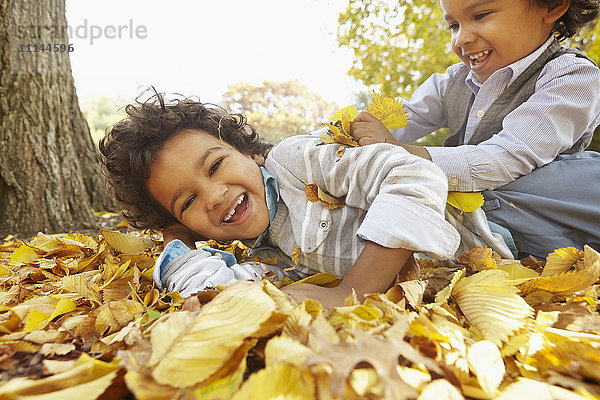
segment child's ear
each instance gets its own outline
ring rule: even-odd
[[[257,165],[262,166],[264,165],[265,159],[263,155],[259,154],[255,154],[251,156],[254,161],[255,161]]]
[[[571,0],[561,0],[552,8],[548,7],[547,14],[544,16],[544,20],[546,23],[553,24],[564,15],[569,8],[571,4]]]

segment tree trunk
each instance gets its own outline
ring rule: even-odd
[[[26,236],[42,231],[52,233],[93,228],[95,219],[92,210],[108,210],[113,204],[106,195],[93,142],[86,122],[79,107],[70,65],[64,0],[0,0],[0,235],[15,234]],[[43,44],[46,49],[42,52],[39,47]]]

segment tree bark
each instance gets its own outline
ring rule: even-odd
[[[113,204],[106,194],[89,129],[79,107],[70,65],[64,0],[0,0],[0,235],[13,234],[28,236],[41,231],[52,233],[93,228],[95,219],[92,210],[109,210]],[[42,44],[46,47],[43,53],[39,48]]]

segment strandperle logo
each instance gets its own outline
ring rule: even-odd
[[[82,23],[74,25],[68,24],[66,28],[68,37],[70,43],[74,39],[87,39],[92,46],[95,41],[105,39],[109,40],[120,39],[146,39],[148,35],[148,31],[146,26],[142,24],[136,24],[133,19],[129,19],[127,23],[100,25],[91,23],[85,18]],[[18,32],[15,32],[17,37],[32,39],[40,39],[62,37],[64,27],[48,25],[32,25],[28,26],[22,25],[15,27]]]

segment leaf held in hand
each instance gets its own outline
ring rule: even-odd
[[[366,111],[368,112],[380,120],[384,124],[386,128],[391,129],[402,128],[408,123],[408,117],[402,103],[395,99],[390,97],[385,97],[373,91],[373,98],[371,102],[367,107]]]

